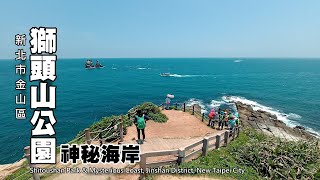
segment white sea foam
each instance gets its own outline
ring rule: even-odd
[[[148,68],[140,67],[136,69],[140,70],[144,70]]]
[[[201,77],[212,76],[210,75],[187,75],[175,74],[171,74],[168,76],[173,77],[183,78],[188,77]]]
[[[212,100],[210,104],[208,105],[211,109],[212,108],[216,109],[226,102],[222,101]]]
[[[244,60],[237,59],[239,60],[234,60],[235,63],[239,63],[243,61]]]
[[[193,98],[189,99],[186,103],[186,106],[192,106],[197,104],[198,105],[201,107],[201,113],[207,113],[206,107],[202,100],[196,99],[197,98]]]
[[[197,104],[201,107],[201,113],[205,113],[205,114],[209,112],[210,111],[212,110],[210,109],[215,109],[217,111],[220,106],[223,105],[229,105],[231,107],[233,106],[227,102],[226,102],[222,100],[218,101],[219,100],[211,100],[211,102],[209,103],[205,103],[201,100],[194,98],[192,98],[190,99],[186,102],[186,106],[191,106]]]
[[[243,97],[235,96],[223,96],[222,99],[226,102],[240,102],[244,104],[249,105],[254,109],[252,110],[260,110],[271,113],[271,114],[276,115],[279,120],[283,121],[286,125],[290,127],[294,127],[301,124],[295,121],[302,118],[300,115],[293,113],[288,113],[288,114],[274,108],[262,105],[255,101],[249,100]],[[311,128],[309,127],[305,127],[308,131],[317,135],[320,136],[320,133],[319,133]]]
[[[183,77],[183,75],[175,74],[171,74],[168,76],[173,77]]]
[[[293,119],[298,120],[296,119],[301,119],[301,116],[297,114],[293,113],[289,113],[288,116],[289,119]]]
[[[222,100],[211,100],[211,103],[207,105],[207,108],[210,109],[216,109],[214,110],[218,111],[218,109],[222,106],[230,108],[234,111],[238,110],[237,109],[235,104],[234,103],[230,103]]]

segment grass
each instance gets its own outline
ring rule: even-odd
[[[251,130],[245,132],[249,139],[247,143],[243,145],[241,149],[240,148],[232,150],[233,154],[237,159],[238,163],[253,167],[254,167],[257,172],[259,172],[260,176],[265,177],[272,179],[313,179],[317,172],[319,172],[320,164],[320,151],[319,146],[317,141],[286,141],[282,139],[264,135]]]
[[[208,175],[215,177],[222,178],[247,179],[319,179],[320,175],[320,152],[319,145],[315,142],[299,141],[295,142],[291,141],[287,141],[262,134],[252,129],[246,129],[240,133],[240,136],[230,143],[227,147],[223,147],[217,150],[209,152],[207,156],[199,158],[193,161],[181,165],[182,168],[199,168],[208,169],[217,168],[227,169],[240,168],[246,172],[242,174],[229,173],[227,174],[219,174],[212,172]]]
[[[195,169],[197,168],[208,169],[212,170],[213,168],[220,169],[228,169],[239,168],[245,171],[243,174],[234,173],[222,174],[216,173],[212,171],[208,174],[206,174],[207,175],[218,178],[245,179],[249,180],[250,179],[261,179],[261,178],[254,168],[239,164],[234,156],[233,157],[232,150],[235,148],[240,148],[243,144],[247,142],[249,138],[245,133],[240,133],[239,137],[237,137],[234,141],[230,142],[227,147],[222,147],[216,150],[210,151],[207,156],[203,156],[193,161],[185,163],[180,166],[182,168],[191,168]],[[204,175],[204,174],[194,174],[197,175]]]
[[[12,179],[19,180],[27,180],[32,177],[32,174],[29,173],[29,166],[27,161],[24,161],[21,167],[16,171],[8,176],[5,177],[4,180],[14,180]]]

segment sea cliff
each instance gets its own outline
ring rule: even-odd
[[[241,122],[244,127],[250,127],[262,132],[268,135],[272,135],[277,137],[284,138],[289,140],[293,140],[306,139],[306,140],[315,138],[317,137],[313,134],[309,132],[302,126],[289,127],[283,122],[277,118],[277,116],[265,111],[259,110],[256,111],[249,105],[244,104],[240,102],[235,102],[237,106],[238,111]]]

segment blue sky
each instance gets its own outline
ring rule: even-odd
[[[78,57],[82,58],[93,57],[219,57],[320,57],[320,1],[316,0],[303,1],[299,0],[270,0],[266,1],[246,0],[230,0],[226,1],[214,0],[126,0],[102,0],[91,3],[87,1],[12,1],[0,2],[1,27],[0,32],[0,59],[11,58],[15,57],[14,53],[17,48],[14,44],[14,35],[20,33],[28,33],[31,26],[54,26],[58,28],[58,57],[69,58]]]

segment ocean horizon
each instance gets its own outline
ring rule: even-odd
[[[84,69],[85,58],[69,58],[57,60],[57,78],[54,83],[57,87],[55,115],[58,123],[54,126],[56,132],[57,144],[65,143],[71,140],[77,133],[105,116],[124,114],[133,106],[146,102],[151,102],[158,104],[163,102],[168,93],[176,95],[172,102],[185,102],[189,105],[200,104],[204,113],[224,103],[227,96],[233,100],[252,105],[254,109],[260,109],[274,114],[281,120],[291,127],[302,125],[309,131],[319,135],[320,127],[318,120],[320,113],[320,58],[204,58],[89,58],[94,61],[99,60],[104,67],[100,69]],[[15,75],[15,65],[20,62],[12,60],[0,60],[0,84],[1,88],[0,103],[1,124],[0,141],[0,153],[9,155],[0,157],[0,164],[12,163],[22,158],[23,154],[23,147],[29,145],[32,126],[29,121],[33,111],[27,109],[27,120],[15,120],[15,108],[20,107],[15,102],[15,96],[20,92],[15,90],[15,81],[19,79],[19,75]],[[28,107],[30,103],[29,85],[36,83],[29,83],[26,92]],[[161,77],[159,73],[166,73],[170,73],[170,77]],[[29,73],[29,61],[26,61],[28,75]],[[29,80],[27,75],[24,80]]]

